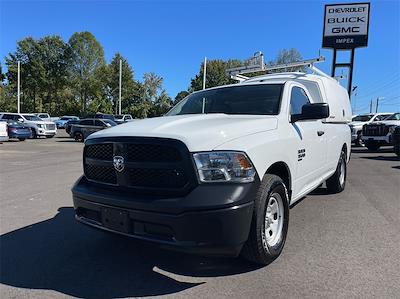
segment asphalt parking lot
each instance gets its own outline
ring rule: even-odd
[[[260,268],[239,259],[206,258],[165,251],[144,243],[94,230],[75,222],[73,212],[70,188],[82,172],[81,159],[83,145],[75,142],[60,131],[59,135],[52,139],[28,140],[24,142],[7,142],[0,145],[0,298],[63,298],[67,297],[92,298],[165,296],[187,298],[217,298],[221,297],[240,298],[372,298],[400,298],[400,160],[387,148],[371,154],[362,148],[354,148],[350,162],[346,191],[337,195],[327,195],[322,187],[291,208],[288,238],[282,255],[273,263],[266,267]]]

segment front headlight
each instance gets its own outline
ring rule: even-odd
[[[39,128],[42,128],[44,126],[41,124],[37,124],[38,129]]]
[[[393,134],[397,126],[393,125],[394,126],[390,126],[388,132],[389,130],[389,133]]]
[[[200,182],[235,182],[240,183],[253,182],[255,177],[255,171],[254,167],[248,158],[245,153],[240,152],[220,151],[216,151],[212,152],[205,152],[192,154],[198,171]]]

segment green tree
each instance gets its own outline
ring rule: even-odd
[[[226,73],[226,70],[229,68],[240,66],[243,64],[240,60],[235,59],[224,61],[220,59],[215,60],[208,60],[206,67],[207,67],[206,74],[206,88],[224,85],[236,82],[229,77]],[[199,73],[191,80],[190,87],[190,91],[195,91],[203,89],[203,62],[200,66]]]
[[[181,101],[183,99],[190,94],[188,91],[184,90],[182,91],[181,91],[176,95],[174,100],[173,105],[175,105]]]
[[[277,56],[273,62],[272,64],[286,64],[303,60],[302,56],[298,50],[294,48],[290,48],[292,49],[284,49],[280,50]],[[292,68],[289,68],[277,70],[277,72],[281,72],[284,71],[289,72],[296,71],[301,70],[299,71],[304,71],[304,67],[296,67]]]
[[[73,90],[74,98],[81,103],[81,112],[85,114],[88,106],[91,102],[103,96],[99,79],[99,71],[104,67],[106,63],[105,61],[103,47],[90,32],[79,32],[73,34],[69,40],[69,44],[72,52],[70,69],[73,82],[72,88]]]
[[[126,58],[122,57],[121,53],[116,53],[108,66],[108,73],[106,92],[107,97],[111,102],[114,108],[114,110],[117,114],[118,109],[119,93],[119,82],[120,62],[121,59],[122,63],[122,73],[121,80],[122,84],[121,99],[121,103],[122,111],[129,110],[129,105],[131,105],[133,99],[139,97],[138,90],[138,84],[135,84],[134,77],[134,73]]]
[[[153,104],[153,105],[149,114],[150,117],[155,117],[164,115],[172,106],[172,100],[167,94],[165,89],[163,89]]]

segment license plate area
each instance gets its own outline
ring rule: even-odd
[[[116,231],[125,233],[129,233],[130,231],[130,223],[127,211],[110,208],[103,208],[101,213],[102,217],[102,222],[103,226],[109,229]]]

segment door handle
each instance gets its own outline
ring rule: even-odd
[[[326,132],[322,131],[317,131],[317,135],[320,136],[321,136]]]

